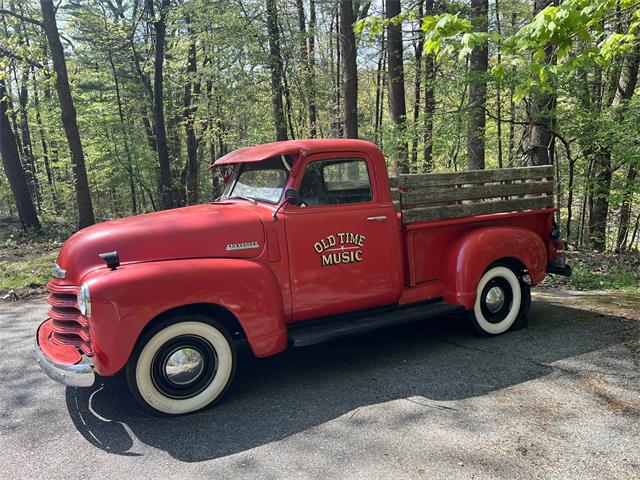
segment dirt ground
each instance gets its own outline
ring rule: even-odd
[[[549,303],[561,306],[571,303],[579,303],[582,310],[608,315],[636,320],[640,320],[640,294],[633,291],[601,291],[595,290],[585,291],[581,291],[558,289],[549,289],[543,288],[532,290],[535,298],[543,300]]]

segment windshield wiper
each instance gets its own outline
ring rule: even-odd
[[[227,200],[236,199],[241,199],[249,202],[255,205],[255,204],[259,203],[253,198],[244,196],[230,196],[232,197],[227,197]]]

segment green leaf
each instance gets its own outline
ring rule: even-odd
[[[535,51],[533,56],[533,60],[537,62],[544,62],[546,59],[546,53],[544,49],[540,48]]]
[[[539,79],[542,84],[546,84],[548,80],[548,70],[544,65],[540,70],[539,75]]]
[[[505,74],[506,72],[503,64],[502,63],[498,63],[492,68],[491,73],[499,79],[502,80],[505,78]]]
[[[518,86],[517,86],[514,92],[513,98],[515,103],[519,103],[526,96],[528,92],[525,86],[520,85]]]

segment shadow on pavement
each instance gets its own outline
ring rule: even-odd
[[[453,408],[436,403],[474,397],[547,375],[553,371],[551,363],[604,348],[611,345],[640,338],[639,323],[535,301],[532,308],[529,328],[494,338],[475,338],[461,319],[445,318],[312,347],[290,350],[269,359],[256,359],[247,354],[241,356],[234,383],[220,404],[201,413],[175,418],[151,418],[144,415],[129,394],[123,376],[102,379],[93,387],[85,389],[66,388],[66,402],[69,413],[78,431],[92,444],[108,452],[124,455],[138,455],[129,451],[137,441],[165,451],[178,460],[192,462],[214,459],[243,451],[291,436],[334,419],[359,407],[410,397],[423,397],[426,407]]]

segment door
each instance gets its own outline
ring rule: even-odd
[[[286,228],[292,289],[293,321],[364,309],[398,302],[401,293],[402,279],[400,228],[392,205],[382,206],[376,188],[374,165],[371,160],[360,155],[323,155],[309,158],[296,185],[303,202],[301,206],[286,205]]]

